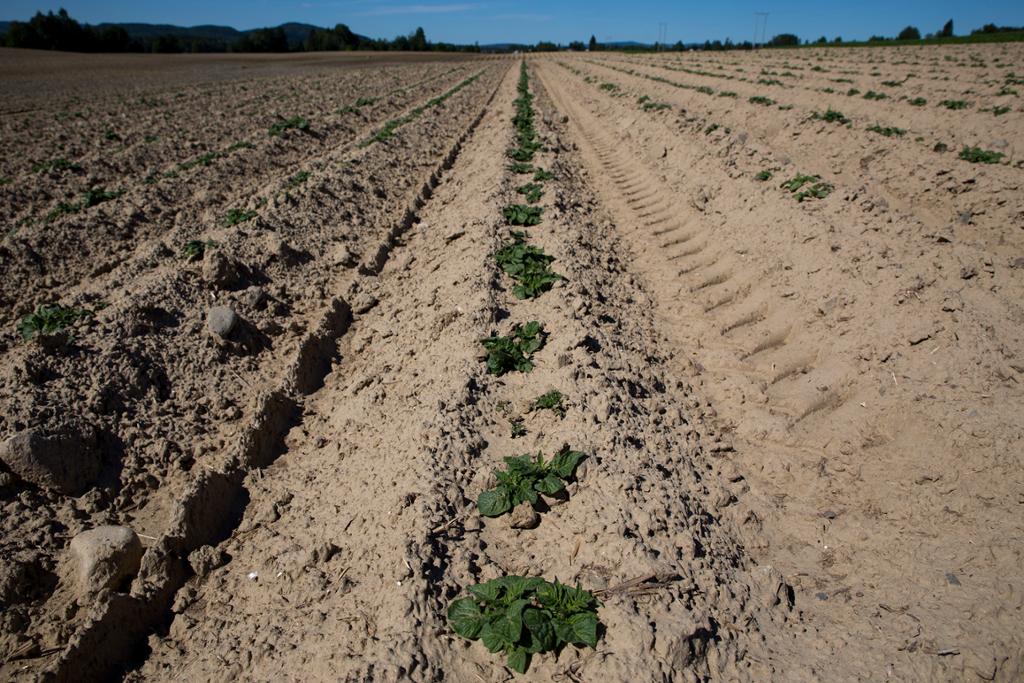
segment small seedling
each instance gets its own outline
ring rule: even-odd
[[[927,105],[927,99],[920,97],[916,97],[909,100],[908,103],[913,106],[917,106],[918,107]]]
[[[563,446],[562,450],[552,458],[551,462],[545,463],[542,454],[538,453],[534,459],[529,454],[504,458],[506,465],[506,471],[495,471],[494,475],[498,482],[497,486],[480,494],[477,503],[481,515],[488,517],[496,517],[505,514],[524,502],[536,505],[541,494],[552,496],[564,491],[565,481],[570,480],[578,464],[585,456],[582,452],[568,450],[568,446]]]
[[[846,96],[851,97],[858,95],[861,91],[859,89],[855,88],[851,88],[847,91]]]
[[[524,418],[520,417],[510,417],[509,421],[511,433],[511,438],[514,439],[527,435]]]
[[[81,195],[81,199],[77,202],[72,203],[64,202],[60,202],[47,216],[48,221],[64,215],[76,213],[82,210],[119,197],[122,193],[118,191],[109,191],[103,188],[91,188]]]
[[[559,583],[557,579],[552,583],[536,577],[505,576],[469,588],[470,596],[457,599],[450,604],[447,613],[448,624],[456,634],[469,640],[481,640],[491,653],[505,653],[508,667],[519,673],[526,673],[532,655],[561,650],[568,643],[597,647],[599,621],[595,610],[601,605],[592,594],[578,586],[574,588]]]
[[[518,204],[513,204],[503,208],[502,213],[507,222],[511,225],[522,226],[533,226],[541,223],[541,216],[543,211],[543,207]]]
[[[755,175],[755,179],[759,181],[765,181],[770,180],[773,176],[772,172],[768,170],[763,170]]]
[[[963,100],[944,100],[940,102],[940,105],[948,109],[953,110],[960,110],[965,109],[969,107],[969,103]]]
[[[25,340],[30,339],[37,334],[51,335],[69,327],[79,320],[93,317],[93,312],[82,308],[66,307],[58,304],[38,306],[34,312],[25,316],[18,325],[18,331]]]
[[[599,89],[609,92],[614,92],[618,90],[618,86],[613,83],[604,82],[599,85]]]
[[[203,257],[207,248],[212,248],[217,246],[215,241],[209,240],[190,240],[183,245],[182,249],[182,253],[185,258],[189,260],[197,260]]]
[[[877,133],[887,137],[892,137],[894,136],[901,137],[906,134],[906,130],[896,127],[883,127],[877,124],[867,127],[868,131]]]
[[[297,130],[301,132],[307,132],[310,127],[309,121],[301,116],[296,116],[289,119],[283,119],[276,122],[269,127],[269,134],[272,136],[279,136],[284,132],[288,130]]]
[[[257,216],[257,212],[253,210],[249,210],[234,208],[227,212],[223,221],[223,223],[226,227],[230,227],[252,219]]]
[[[288,190],[294,189],[307,181],[311,174],[307,171],[300,171],[288,179],[287,183],[285,185],[285,189]]]
[[[38,173],[51,170],[60,171],[68,170],[73,171],[79,171],[83,168],[77,163],[71,162],[63,158],[57,158],[49,161],[34,165],[32,171]]]
[[[188,170],[196,166],[208,166],[217,158],[222,155],[218,152],[212,151],[203,154],[194,159],[178,164],[178,168],[181,170]]]
[[[758,104],[764,106],[770,106],[776,103],[775,101],[767,97],[761,96],[754,96],[749,98],[750,103]]]
[[[978,147],[971,147],[965,146],[958,155],[960,159],[974,163],[996,164],[1000,162],[1005,155],[999,152],[985,150]]]
[[[888,95],[884,93],[877,92],[870,90],[864,94],[864,99],[871,100],[883,100],[888,99]]]
[[[554,283],[565,278],[549,269],[549,265],[555,260],[552,256],[545,254],[543,249],[525,243],[525,233],[513,232],[513,241],[505,244],[494,254],[494,258],[503,271],[518,282],[513,288],[513,294],[520,299],[535,298],[552,287]]]
[[[659,111],[668,109],[672,106],[666,103],[651,101],[646,101],[641,106],[642,110],[646,112],[655,111]]]
[[[489,373],[500,376],[512,371],[531,372],[533,368],[532,357],[535,352],[543,347],[547,335],[540,323],[536,321],[532,321],[524,325],[515,325],[510,336],[493,336],[480,341],[487,351],[486,364]]]
[[[560,419],[565,417],[566,409],[563,403],[564,396],[557,390],[551,390],[536,399],[532,407],[533,410],[550,410],[556,414]]]
[[[820,177],[815,175],[809,175],[800,174],[782,183],[780,186],[794,194],[798,202],[802,202],[806,199],[812,198],[819,199],[823,199],[829,195],[833,188],[829,184],[822,182]]]
[[[528,183],[521,186],[516,189],[517,193],[525,195],[526,202],[533,204],[538,202],[542,198],[543,192],[541,185],[534,183]]]
[[[738,96],[737,92],[727,91],[720,91],[718,94],[719,97],[724,97],[737,98]]]
[[[848,124],[850,120],[840,112],[829,107],[825,113],[813,112],[811,119],[820,120],[830,123]]]

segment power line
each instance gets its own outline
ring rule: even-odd
[[[759,43],[758,38],[758,31],[760,27],[761,39],[760,43],[764,44],[766,36],[766,31],[769,13],[767,12],[754,12],[754,28],[753,45],[756,49]]]

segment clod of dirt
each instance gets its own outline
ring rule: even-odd
[[[21,602],[31,597],[43,583],[43,578],[44,571],[37,560],[24,561],[11,557],[5,557],[0,562],[0,608],[4,608]]]
[[[207,250],[204,257],[202,267],[202,275],[204,280],[215,287],[222,289],[231,289],[237,286],[240,278],[238,264],[220,251]]]
[[[267,254],[271,261],[276,260],[286,265],[295,265],[298,261],[298,253],[290,246],[285,241],[279,234],[273,232],[266,235],[264,239],[264,247]]]
[[[529,502],[523,502],[514,508],[510,516],[510,527],[518,529],[532,529],[537,527],[540,522],[540,517]]]
[[[211,333],[221,338],[227,339],[238,324],[238,316],[232,308],[228,306],[216,306],[209,309],[207,315],[207,326]]]
[[[332,249],[330,259],[334,263],[346,267],[353,267],[358,263],[358,259],[356,255],[352,253],[348,246],[343,244],[339,244]]]
[[[265,292],[261,287],[255,286],[251,286],[241,293],[238,300],[249,310],[259,310],[265,307],[267,297]]]
[[[143,553],[141,542],[133,530],[123,526],[102,526],[79,533],[70,543],[70,573],[80,598],[94,595],[105,589],[120,590],[138,573]]]
[[[227,558],[223,550],[209,545],[203,545],[189,554],[188,559],[190,565],[197,576],[203,576],[226,563]]]
[[[365,314],[374,308],[379,302],[377,298],[370,294],[365,292],[358,295],[353,301],[352,310],[357,314]]]
[[[100,455],[96,447],[95,433],[85,434],[72,430],[49,434],[34,429],[20,432],[0,444],[0,460],[15,474],[25,481],[40,487],[54,490],[69,495],[78,495],[90,487],[100,472]]]

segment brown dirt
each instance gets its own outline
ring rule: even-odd
[[[1021,477],[1024,352],[1024,195],[1021,191],[1022,114],[1004,82],[1022,47],[986,46],[643,56],[554,55],[529,61],[543,147],[535,162],[556,175],[544,184],[544,221],[528,231],[567,279],[536,300],[518,301],[490,255],[509,233],[500,208],[523,199],[507,163],[517,59],[365,60],[362,56],[295,58],[93,58],[104,85],[85,98],[64,54],[59,77],[34,53],[0,50],[0,77],[18,86],[0,114],[0,219],[2,223],[0,439],[30,432],[74,441],[85,493],[30,483],[0,463],[0,678],[16,680],[503,680],[502,661],[449,631],[444,609],[471,584],[506,574],[532,574],[606,591],[638,578],[641,586],[607,593],[599,614],[605,629],[597,650],[574,647],[532,659],[528,680],[1015,680],[1024,675]],[[478,516],[474,502],[505,455],[556,451],[565,442],[589,455],[565,502],[543,509],[536,530]],[[73,536],[103,523],[130,526],[146,551],[132,583],[89,596],[76,593],[66,569]],[[549,335],[529,374],[488,375],[479,355],[481,338],[536,318]],[[65,337],[22,341],[16,323],[39,303],[59,302],[96,311]],[[798,173],[815,174],[835,188],[827,197],[799,202],[778,184]],[[207,309],[231,305],[241,319],[226,340],[207,331]],[[104,203],[51,217],[52,210],[100,186],[120,193]],[[567,396],[566,415],[526,411],[530,401],[553,387]],[[964,144],[1004,152],[1003,163],[979,166],[956,158]],[[268,135],[273,122],[306,117],[310,130]],[[363,145],[387,120],[410,118],[386,141]],[[214,241],[201,259],[184,258],[181,247],[193,239]],[[850,118],[850,126],[811,118],[830,106]],[[901,138],[865,131],[874,123],[907,129]],[[883,101],[843,94],[849,88],[889,93]],[[508,417],[522,417],[527,435],[512,439]],[[253,213],[233,226],[224,221],[231,208]],[[968,100],[965,111],[942,108],[942,99]],[[80,168],[35,170],[57,158]],[[642,109],[641,96],[667,107]]]

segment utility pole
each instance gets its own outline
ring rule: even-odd
[[[761,44],[765,43],[766,34],[766,30],[769,13],[767,12],[754,12],[755,23],[754,30],[753,46],[756,50],[758,46],[758,32],[760,27],[761,39]]]

